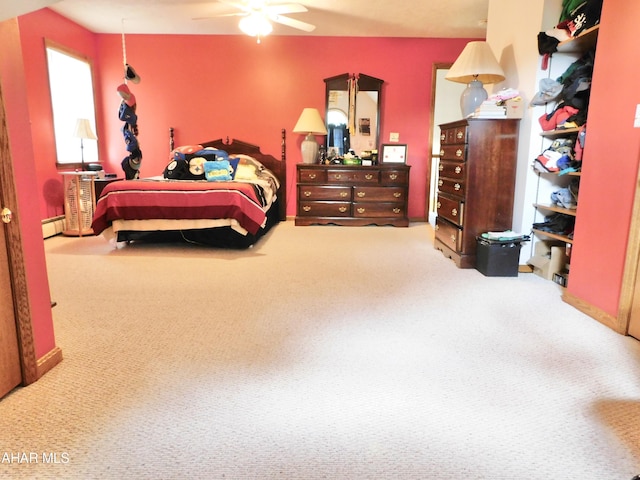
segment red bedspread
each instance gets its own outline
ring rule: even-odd
[[[130,180],[114,182],[107,185],[97,203],[92,225],[94,232],[99,234],[111,225],[114,220],[179,219],[235,219],[240,226],[252,234],[256,234],[265,222],[267,208],[262,205],[259,186],[249,183],[232,181],[226,182],[152,180]]]

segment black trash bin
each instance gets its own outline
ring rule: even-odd
[[[486,276],[513,277],[518,276],[520,250],[522,245],[523,239],[497,240],[478,237],[477,238],[476,269]]]

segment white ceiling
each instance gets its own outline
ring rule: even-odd
[[[484,38],[486,33],[486,22],[489,0],[299,0],[309,11],[305,13],[291,14],[290,17],[316,25],[316,29],[310,34],[280,25],[274,25],[274,35],[359,36],[393,37],[470,38]],[[215,0],[23,0],[10,2],[3,0],[0,6],[0,20],[16,16],[48,5],[57,12],[96,33],[193,34],[238,34],[238,17],[227,17],[199,20],[193,19],[234,12],[234,8]],[[287,3],[291,2],[274,0],[270,4]]]

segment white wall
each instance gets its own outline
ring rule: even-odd
[[[528,108],[529,102],[538,90],[539,79],[546,75],[540,71],[541,58],[538,52],[537,37],[539,32],[546,30],[556,25],[559,16],[562,0],[529,1],[525,0],[489,0],[487,40],[505,72],[506,79],[502,83],[493,85],[491,93],[504,88],[515,88],[521,93],[525,106],[524,116],[520,123],[520,130],[518,147],[517,176],[515,192],[513,229],[523,233],[529,233],[533,222],[540,221],[532,205],[536,202],[539,178],[532,169],[532,162],[540,153],[543,146],[538,119],[544,112],[544,107]],[[524,265],[531,255],[533,242],[522,248],[520,263]]]

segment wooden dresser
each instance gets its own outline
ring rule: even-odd
[[[439,169],[435,247],[453,260],[459,268],[474,268],[476,263],[476,236],[489,231],[504,231],[512,228],[512,219],[515,183],[519,119],[469,119],[440,125],[441,132],[440,139],[441,145]]]
[[[322,165],[297,164],[297,214],[295,220],[296,225],[328,224],[361,226],[366,225],[389,225],[405,227],[409,224],[407,213],[409,180],[410,167],[404,164],[394,164],[370,166]]]

